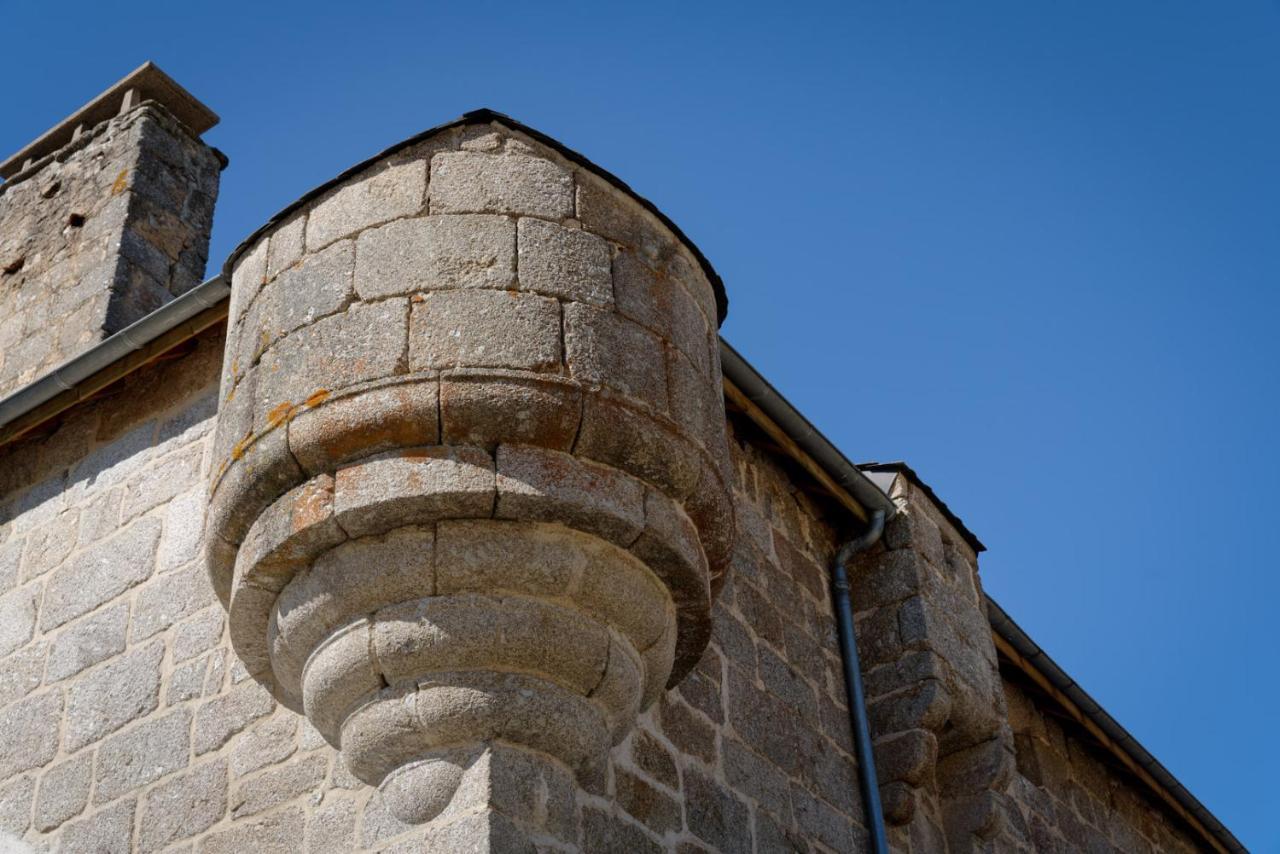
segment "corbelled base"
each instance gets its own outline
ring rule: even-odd
[[[680,617],[677,601],[705,610],[707,573],[692,525],[673,501],[620,472],[541,449],[502,446],[494,457],[474,447],[417,448],[364,461],[308,481],[280,498],[255,521],[236,559],[229,611],[233,643],[253,674],[289,706],[302,710],[324,736],[342,750],[355,776],[381,789],[395,816],[411,824],[432,820],[449,808],[477,758],[499,744],[511,745],[580,776],[592,774],[670,679],[681,633],[698,624]]]

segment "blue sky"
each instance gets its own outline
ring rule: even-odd
[[[1183,2],[729,4],[652,2],[623,10],[590,3],[96,3],[7,0],[0,71],[7,82],[0,148],[10,154],[143,60],[152,58],[223,117],[207,138],[230,156],[216,218],[212,266],[268,216],[306,190],[401,138],[482,105],[540,128],[620,175],[675,219],[722,272],[732,303],[724,334],[853,460],[907,459],[990,547],[981,568],[987,590],[1070,672],[1254,850],[1280,851],[1275,618],[1280,586],[1276,570],[1280,279],[1280,6],[1257,1]]]

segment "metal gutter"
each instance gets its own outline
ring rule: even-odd
[[[204,315],[216,321],[219,314],[225,315],[225,303],[231,292],[225,278],[219,275],[186,292],[37,380],[0,401],[0,444],[10,441],[39,422],[26,424],[24,430],[17,430],[23,419],[62,396],[70,406],[102,387],[98,383],[91,391],[81,388],[83,384],[147,348],[184,324]]]
[[[813,460],[837,487],[853,498],[866,512],[860,515],[863,521],[869,521],[869,515],[878,510],[884,512],[886,518],[893,516],[898,507],[862,471],[847,458],[733,348],[722,338],[719,345],[724,378],[739,390],[746,400],[783,431],[788,439],[804,454]]]
[[[1048,685],[1041,684],[1088,730],[1123,761],[1127,757],[1126,766],[1208,841],[1217,851],[1242,852],[1247,850],[1231,832],[1122,726],[1054,662],[1052,658],[1027,635],[988,594],[986,598],[988,619],[997,640],[997,649],[1037,682],[1034,675],[1039,674]]]

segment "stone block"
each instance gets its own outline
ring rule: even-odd
[[[70,677],[90,666],[124,651],[129,617],[129,605],[122,602],[111,607],[92,614],[69,626],[55,636],[51,644],[47,665],[46,680],[51,683]]]
[[[225,829],[212,833],[200,842],[198,854],[240,854],[251,850],[259,854],[296,854],[304,837],[305,811],[300,807],[291,807],[254,820],[238,822]]]
[[[268,239],[265,237],[258,240],[253,247],[242,254],[232,273],[231,281],[232,291],[229,312],[229,320],[233,323],[239,319],[252,302],[267,279],[266,268],[268,252]]]
[[[322,251],[305,256],[297,265],[285,271],[264,287],[254,307],[260,307],[256,315],[259,325],[257,330],[248,324],[255,314],[252,308],[247,317],[241,336],[261,335],[260,341],[268,347],[279,338],[343,310],[354,300],[353,275],[355,263],[355,245],[353,241],[345,240],[329,246]],[[242,351],[243,366],[251,365],[251,357],[244,356]]]
[[[612,466],[661,487],[666,494],[677,500],[687,497],[699,481],[701,463],[698,452],[691,442],[668,421],[656,419],[643,409],[611,396],[599,395],[585,395],[582,425],[573,451],[576,455]]]
[[[225,622],[224,614],[221,607],[210,607],[179,624],[174,634],[171,650],[173,663],[181,663],[215,647],[221,639]]]
[[[59,826],[82,811],[87,805],[92,784],[93,753],[87,751],[53,766],[42,776],[35,803],[34,826],[38,831],[47,832]]]
[[[611,248],[605,240],[591,233],[543,220],[525,217],[519,220],[518,229],[519,276],[520,290],[606,307],[611,306],[614,300],[611,272]]]
[[[47,631],[99,607],[145,579],[151,574],[161,529],[161,520],[149,517],[138,521],[114,536],[82,552],[54,572],[47,582],[40,626]]]
[[[436,444],[439,440],[438,380],[433,376],[414,376],[391,384],[354,390],[350,393],[326,398],[302,411],[289,425],[289,447],[304,471],[311,475],[333,470],[339,465],[375,453],[407,447]]]
[[[493,463],[488,454],[476,448],[436,446],[408,451],[340,469],[335,476],[335,518],[344,530],[353,537],[377,534],[403,526],[437,521],[446,518],[486,517],[491,515],[495,493]]]
[[[465,367],[498,367],[546,371],[559,366],[561,360],[560,309],[556,301],[545,297],[508,291],[457,290],[429,293],[414,302],[409,331],[409,362],[413,370]]]
[[[136,802],[132,799],[127,799],[99,810],[94,814],[66,825],[61,830],[58,851],[68,854],[102,854],[106,852],[124,852],[132,850]]]
[[[407,300],[392,299],[370,304],[354,304],[344,312],[323,318],[283,339],[264,354],[258,372],[255,396],[254,429],[260,432],[287,422],[302,408],[352,385],[402,373],[407,311]]]
[[[618,471],[577,459],[567,454],[528,446],[504,445],[499,447],[497,455],[497,477],[498,499],[495,514],[497,518],[561,523],[573,528],[595,534],[623,546],[629,546],[642,531],[644,516],[644,493],[642,485]]]
[[[173,843],[198,835],[222,818],[227,808],[227,765],[225,760],[217,759],[198,766],[151,789],[143,799],[137,848],[139,852],[157,851]],[[207,847],[207,840],[201,847]],[[255,850],[263,850],[255,845]]]
[[[61,520],[37,528],[28,535],[21,561],[22,580],[30,580],[40,576],[62,563],[76,545],[76,540],[69,535],[68,528],[74,527],[74,511],[71,512],[70,526]],[[117,517],[113,530],[119,526]]]
[[[637,728],[632,735],[630,743],[630,757],[635,766],[651,780],[661,784],[674,791],[678,791],[680,787],[678,772],[675,761],[670,752],[660,740],[645,730]]]
[[[572,175],[558,164],[546,159],[515,154],[497,154],[463,151],[437,153],[431,160],[430,205],[431,213],[502,213],[560,219],[573,215],[574,196]]]
[[[393,683],[408,681],[423,673],[442,670],[492,669],[536,674],[585,696],[601,681],[609,651],[609,637],[604,627],[574,609],[524,596],[489,596],[476,593],[461,593],[400,603],[381,609],[374,614],[372,642],[375,659],[386,681]]]
[[[329,756],[317,754],[266,771],[237,783],[230,799],[231,815],[233,819],[256,814],[311,792],[320,790],[328,773]]]
[[[97,775],[95,802],[100,804],[113,800],[186,766],[188,761],[191,724],[191,712],[182,709],[157,719],[144,721],[137,726],[108,738],[98,750]]]
[[[615,768],[615,801],[622,810],[660,836],[681,830],[683,823],[681,803],[637,776],[621,768]]]
[[[691,832],[718,851],[747,853],[752,851],[748,808],[723,784],[693,768],[686,768],[684,774],[685,813],[688,826]]]
[[[6,735],[0,742],[0,778],[8,779],[26,770],[41,767],[52,761],[58,751],[59,729],[57,723],[61,718],[63,710],[62,692],[55,690],[16,702],[0,710],[0,731]]]
[[[5,656],[27,643],[31,638],[37,622],[37,587],[28,586],[0,596],[0,657]]]
[[[668,406],[666,368],[663,359],[663,342],[657,335],[614,312],[573,302],[564,307],[566,360],[573,378],[592,386],[609,388],[660,413],[666,413]]]
[[[270,718],[263,719],[235,737],[229,760],[233,778],[243,777],[264,767],[282,762],[294,754],[297,748],[296,735],[300,718],[294,713],[286,711]]]
[[[669,694],[665,694],[660,701],[658,717],[661,723],[661,731],[676,749],[686,757],[692,757],[708,766],[714,766],[718,759],[718,738],[717,729],[703,717]],[[681,765],[687,767],[688,762],[682,760]]]
[[[576,213],[584,228],[632,250],[652,266],[660,267],[675,250],[675,237],[650,213],[646,211],[634,200],[600,177],[585,170],[577,170]]]
[[[162,573],[176,569],[199,559],[203,535],[207,497],[204,489],[198,488],[189,491],[171,500],[166,508],[163,533],[156,559],[157,571]]]
[[[206,537],[211,556],[227,558],[223,544],[235,544],[243,541],[251,524],[264,509],[304,478],[294,458],[288,451],[286,430],[276,429],[259,436],[241,450],[214,488],[208,511]],[[224,560],[210,563],[211,577],[215,590],[220,592],[229,589],[231,563]],[[216,568],[228,571],[226,577],[212,571]]]
[[[298,261],[303,256],[306,221],[306,214],[304,212],[293,215],[288,222],[276,227],[270,236],[266,258],[266,278],[272,279]],[[238,267],[247,263],[243,261]]]
[[[346,540],[347,535],[334,520],[334,477],[321,474],[292,489],[265,509],[253,523],[237,554],[236,588],[233,592],[232,618],[238,619],[235,600],[246,583],[263,591],[278,592],[317,555]]]
[[[620,817],[593,806],[584,806],[582,810],[582,845],[584,851],[625,851],[634,854],[660,854],[664,849],[636,825],[628,822]]]
[[[126,485],[121,508],[122,518],[126,524],[135,517],[174,498],[199,480],[203,450],[199,445],[176,453],[148,466]]]
[[[711,378],[711,362],[717,358],[714,337],[709,334],[711,327],[702,308],[677,281],[664,270],[655,270],[633,251],[620,251],[613,261],[614,292],[618,312],[656,333],[679,349],[704,377]]]
[[[193,743],[194,754],[198,756],[221,747],[235,734],[245,729],[250,723],[271,713],[275,704],[270,694],[254,682],[242,682],[223,695],[211,699],[202,704],[196,712]]]
[[[4,707],[31,693],[40,685],[49,647],[49,642],[38,640],[0,660],[0,707]]]
[[[343,626],[326,637],[307,655],[302,674],[302,698],[307,717],[328,740],[337,744],[342,723],[353,707],[363,698],[376,693],[386,684],[380,674],[381,663],[377,661],[376,644],[369,619],[361,617]],[[307,654],[295,644],[294,650],[302,654]]]
[[[431,527],[401,527],[381,536],[369,536],[347,542],[319,556],[309,572],[297,577],[282,591],[273,611],[273,621],[268,630],[274,672],[280,683],[294,689],[301,676],[303,665],[316,647],[334,630],[358,616],[368,614],[385,604],[430,596],[434,588],[433,563],[433,533]]]
[[[447,444],[467,444],[490,448],[500,443],[528,444],[568,452],[578,431],[581,415],[581,392],[577,385],[563,378],[501,369],[462,369],[448,371],[440,378],[440,416],[443,441]]]
[[[355,846],[355,833],[359,812],[358,804],[353,800],[348,798],[339,799],[327,795],[325,800],[312,811],[307,823],[305,850],[306,854],[331,854],[331,852],[353,850]]]
[[[10,834],[15,837],[21,837],[30,825],[35,791],[35,777],[29,775],[12,779],[0,785],[0,832]]]
[[[411,160],[403,162],[385,162],[373,165],[315,204],[311,210],[306,225],[306,248],[313,252],[337,239],[354,233],[372,225],[412,215],[420,211],[425,201],[427,162],[420,160]]]
[[[363,233],[357,242],[356,289],[362,300],[427,291],[467,288],[512,289],[516,280],[516,221],[504,216],[459,215],[400,220]]]
[[[216,597],[204,567],[198,564],[193,564],[184,569],[153,578],[140,587],[135,599],[131,628],[131,641],[136,643],[166,629],[181,619],[216,601]]]
[[[462,592],[484,592],[509,591],[538,596],[556,597],[577,589],[581,576],[599,549],[599,544],[591,537],[550,524],[481,520],[474,521],[448,520],[437,525],[436,592],[441,595]]]
[[[69,751],[102,738],[129,723],[154,711],[159,701],[160,665],[164,652],[163,643],[154,642],[149,645],[131,650],[79,679],[68,690],[65,745]]]

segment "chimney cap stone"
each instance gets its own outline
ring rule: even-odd
[[[26,162],[38,160],[72,141],[76,137],[78,128],[88,129],[119,114],[144,101],[156,101],[162,105],[197,136],[216,125],[220,118],[152,62],[148,61],[124,77],[32,142],[0,164],[0,178],[8,179],[23,169]]]

